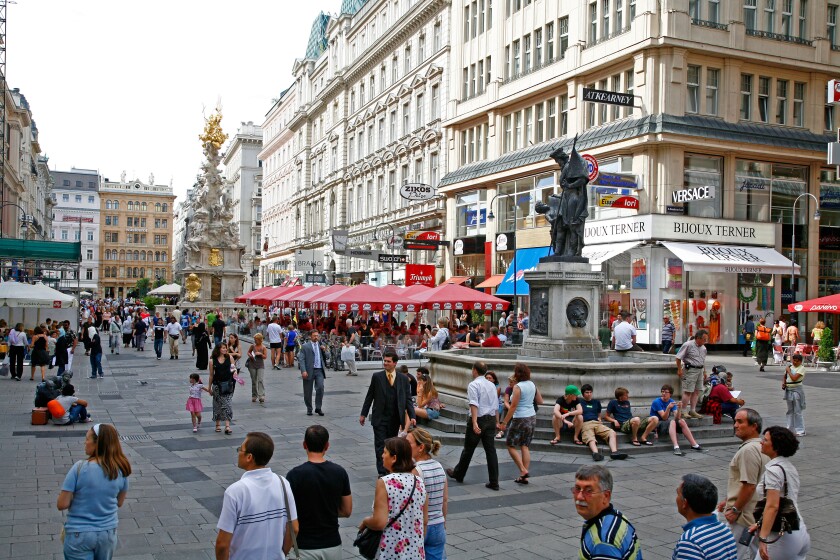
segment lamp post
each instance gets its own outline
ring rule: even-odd
[[[26,212],[21,206],[15,203],[9,202],[5,202],[0,205],[0,238],[3,238],[2,223],[2,217],[3,209],[7,206],[13,206],[19,209],[22,214],[20,219],[20,223],[23,224],[29,223]]]
[[[517,275],[518,271],[517,266],[517,249],[514,243],[513,254],[513,266],[514,270],[513,275],[513,308],[511,313],[516,313],[517,305]],[[491,200],[488,206],[487,220],[492,221],[496,218],[493,212],[493,205],[496,200],[501,194],[497,193]],[[515,221],[516,209],[516,205],[514,205],[514,234],[516,231],[516,225]],[[506,197],[512,196],[509,194],[502,195]],[[479,221],[480,219],[480,209],[479,211]],[[513,320],[517,320],[516,315]],[[510,318],[510,312],[508,316]]]
[[[378,232],[379,228],[383,227],[387,227],[390,229],[391,235],[390,243],[391,247],[391,253],[392,257],[391,262],[391,284],[395,284],[395,265],[394,260],[395,238],[395,230],[392,224],[387,223],[383,223],[376,226],[374,230],[374,238],[378,240]]]
[[[800,198],[807,196],[814,200],[816,207],[813,217],[815,221],[819,221],[820,217],[819,205],[819,201],[816,196],[810,193],[802,193],[794,201],[792,209],[792,232],[791,255],[791,303],[794,303],[796,298],[795,293],[795,246],[796,206]]]

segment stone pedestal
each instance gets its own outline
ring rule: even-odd
[[[188,264],[184,267],[184,278],[186,295],[182,305],[197,308],[203,306],[213,307],[214,304],[227,302],[232,303],[234,298],[242,294],[247,273],[241,268],[241,258],[245,248],[241,246],[225,247],[215,247],[203,243],[198,245],[198,250],[190,251]],[[200,285],[195,282],[196,277]]]
[[[604,279],[602,272],[592,272],[589,263],[573,262],[547,262],[541,261],[536,270],[525,272],[524,277],[530,287],[529,332],[522,349],[521,355],[547,359],[566,359],[588,361],[605,358],[608,354],[602,347],[598,337],[598,304]]]

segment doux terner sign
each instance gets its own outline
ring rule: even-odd
[[[734,221],[665,214],[648,214],[643,215],[587,222],[584,233],[584,245],[597,245],[614,242],[659,240],[758,245],[772,247],[775,243],[775,225],[771,223],[760,223],[754,222],[749,225],[739,225]]]

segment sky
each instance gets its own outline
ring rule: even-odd
[[[7,8],[7,76],[9,88],[19,88],[28,100],[39,131],[39,142],[52,170],[68,170],[73,167],[99,170],[104,177],[117,181],[124,169],[129,179],[138,178],[145,182],[152,173],[156,184],[171,184],[180,198],[194,182],[203,158],[198,137],[204,126],[203,115],[209,115],[221,101],[224,131],[232,136],[243,121],[261,124],[274,99],[292,83],[293,60],[303,57],[313,21],[320,12],[337,13],[342,0],[311,0],[300,6],[294,0],[144,0],[19,0]]]

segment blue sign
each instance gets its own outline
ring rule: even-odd
[[[512,296],[514,293],[514,271],[516,274],[516,296],[525,296],[529,294],[529,285],[524,279],[524,272],[536,269],[540,258],[547,256],[549,252],[549,247],[536,247],[517,250],[515,259],[516,269],[512,267],[507,270],[504,278],[496,290],[496,295],[508,295]]]
[[[635,175],[627,174],[609,173],[601,172],[592,183],[593,185],[613,187],[627,189],[639,189],[638,181]]]
[[[466,220],[467,226],[475,226],[482,225],[486,224],[486,208],[482,208],[480,211],[480,215],[476,210],[464,209]],[[477,222],[480,218],[480,224]]]
[[[630,196],[634,196],[638,193],[631,189],[617,188],[602,187],[598,187],[594,190],[596,195],[613,195]]]

